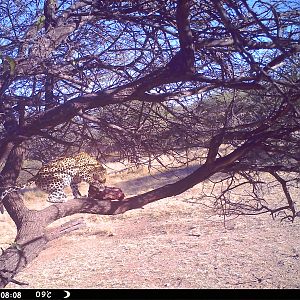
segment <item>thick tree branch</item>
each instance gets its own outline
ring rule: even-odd
[[[190,74],[195,74],[195,60],[194,53],[195,51],[192,32],[190,26],[189,17],[190,1],[186,0],[178,0],[177,4],[176,15],[176,19],[178,30],[180,46],[181,50],[180,51],[180,59],[176,60],[176,64],[184,64],[181,71]]]

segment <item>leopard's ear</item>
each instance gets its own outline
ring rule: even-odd
[[[82,151],[80,152],[75,156],[80,156],[78,157],[83,156],[87,156],[88,154],[86,152]]]

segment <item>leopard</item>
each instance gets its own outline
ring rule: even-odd
[[[47,202],[56,203],[66,202],[67,197],[64,191],[64,187],[70,186],[73,194],[74,198],[78,198],[82,197],[78,187],[79,182],[87,182],[90,186],[94,186],[101,190],[105,189],[104,183],[106,182],[106,168],[97,160],[89,154],[85,152],[81,152],[72,156],[68,156],[58,158],[41,167],[37,174],[32,177],[25,185],[19,188],[20,189],[35,183],[38,188],[48,193]]]

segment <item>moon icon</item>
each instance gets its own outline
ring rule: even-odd
[[[64,290],[64,291],[66,294],[67,295],[62,298],[69,298],[71,294],[70,293],[69,291]]]

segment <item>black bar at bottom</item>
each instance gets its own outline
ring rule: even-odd
[[[0,300],[23,300],[27,299],[34,300],[61,300],[65,299],[72,300],[83,299],[92,300],[101,299],[105,300],[124,299],[139,299],[143,300],[160,299],[170,299],[174,300],[179,299],[199,299],[203,300],[208,299],[226,299],[235,300],[233,299],[249,300],[266,299],[266,298],[287,300],[294,299],[300,299],[300,290],[246,290],[242,289],[232,290],[218,290],[212,289],[210,290],[180,289],[117,289],[4,289],[0,291]]]

